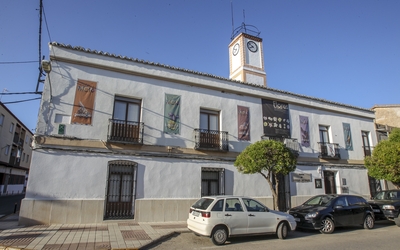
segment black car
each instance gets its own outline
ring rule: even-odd
[[[400,190],[385,190],[387,191],[382,191],[376,194],[377,195],[371,199],[373,200],[369,201],[369,202],[372,207],[375,214],[375,218],[378,219],[386,219],[390,220],[395,221],[396,225],[400,227],[400,220],[399,216],[400,206]]]
[[[372,208],[365,199],[359,196],[351,195],[345,195],[330,194],[326,195],[318,195],[311,198],[301,205],[290,209],[288,213],[294,217],[297,223],[297,228],[320,230],[321,233],[328,234],[332,233],[336,227],[361,225],[366,229],[372,229],[374,226],[375,220]]]

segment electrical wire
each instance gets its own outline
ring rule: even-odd
[[[38,97],[36,98],[23,100],[10,102],[5,102],[2,104],[11,104],[25,102],[34,100],[38,100],[42,98],[40,97]]]
[[[46,16],[45,11],[44,5],[43,7],[42,5],[43,11],[43,13],[46,27],[50,42],[52,41],[48,25]]]
[[[14,61],[12,62],[0,62],[0,64],[11,64],[26,63],[36,63],[39,61]]]
[[[0,94],[1,95],[9,95],[24,94],[42,94],[39,92],[3,92],[1,93]]]

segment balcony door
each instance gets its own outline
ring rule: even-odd
[[[362,132],[362,137],[364,153],[365,156],[371,156],[371,149],[369,139],[369,132],[363,131]]]
[[[210,110],[201,109],[200,112],[200,147],[203,148],[220,148],[220,142],[219,119],[219,112]]]
[[[132,99],[128,98],[120,97],[115,97],[113,117],[112,125],[111,130],[111,138],[121,141],[134,141],[139,140],[140,136],[140,128],[139,124],[140,118],[141,100]]]

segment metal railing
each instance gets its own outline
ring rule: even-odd
[[[332,143],[318,142],[320,149],[320,151],[319,158],[330,159],[340,159],[339,143]]]
[[[108,133],[108,141],[112,142],[116,142],[136,144],[143,144],[143,132],[144,124],[141,122],[132,122],[123,120],[111,119],[109,120]]]
[[[228,132],[224,131],[211,130],[203,129],[194,129],[195,139],[195,149],[213,150],[224,151],[229,151],[229,149]]]

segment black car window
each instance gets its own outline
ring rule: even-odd
[[[400,199],[400,191],[391,191],[389,192],[388,193],[388,199],[394,200],[395,199]]]
[[[348,203],[346,197],[339,197],[335,202],[335,206],[339,206],[346,207],[348,206]]]
[[[386,199],[386,192],[380,192],[378,193],[377,193],[375,197],[373,198],[377,200],[382,200]]]
[[[352,196],[348,196],[347,199],[350,206],[361,205],[367,204],[366,203],[365,199],[361,198],[362,197]]]
[[[335,197],[328,195],[319,195],[321,196],[317,196],[313,197],[304,203],[304,205],[317,206],[328,206]]]
[[[196,203],[192,205],[193,208],[198,209],[206,210],[209,206],[214,200],[215,199],[206,198],[202,198],[200,199],[199,199]]]
[[[211,210],[212,211],[223,211],[223,207],[224,201],[225,200],[221,199],[217,201]]]
[[[266,211],[266,207],[260,203],[256,201],[251,199],[243,198],[243,201],[246,207],[247,211],[258,212],[262,212]]]

